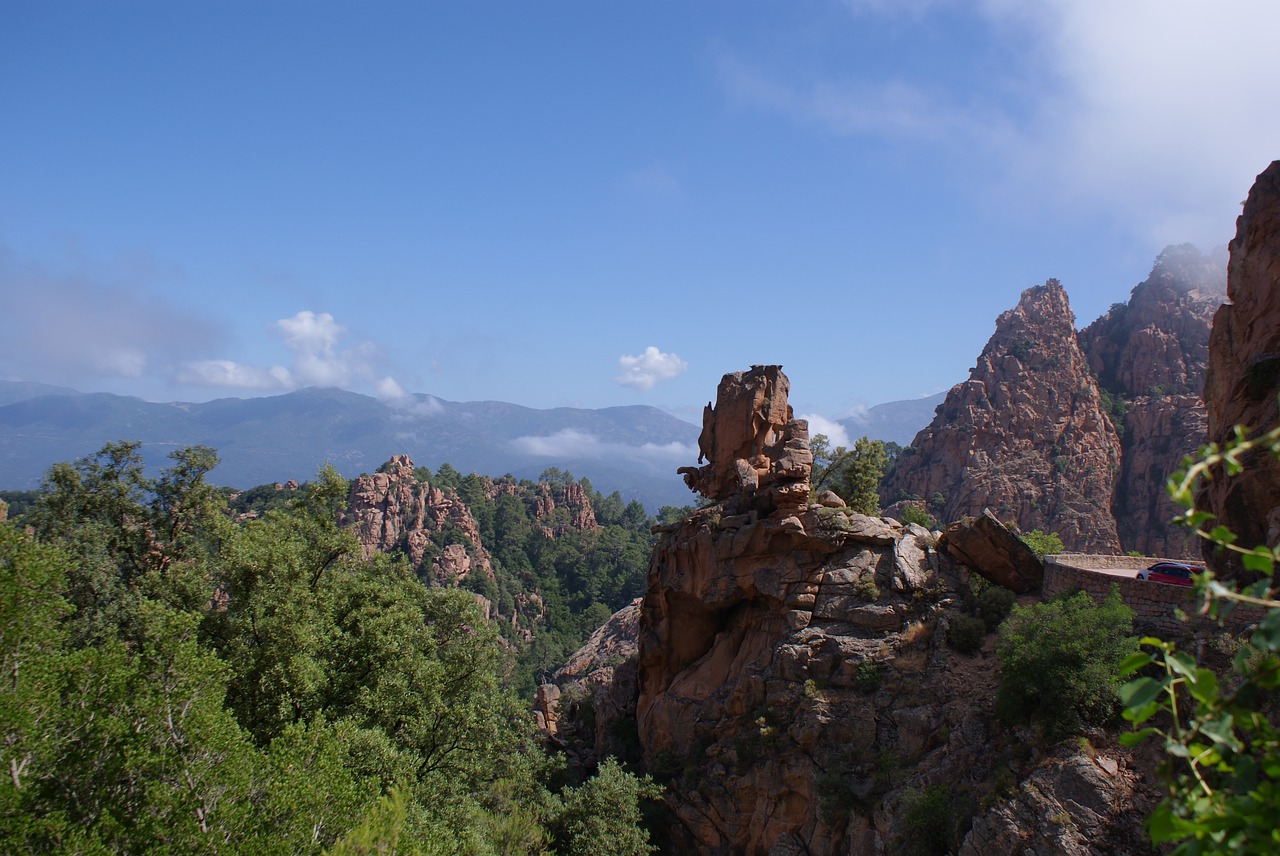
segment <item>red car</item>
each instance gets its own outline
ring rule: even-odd
[[[1191,574],[1203,573],[1203,567],[1185,563],[1164,561],[1155,563],[1145,569],[1138,571],[1137,579],[1147,581],[1184,586],[1192,586]]]

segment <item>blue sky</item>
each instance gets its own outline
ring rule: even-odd
[[[335,385],[388,398],[418,391],[453,400],[499,399],[536,407],[653,404],[694,421],[722,374],[756,363],[782,363],[798,413],[835,419],[877,402],[933,394],[963,379],[1001,312],[1027,287],[1057,276],[1066,286],[1081,326],[1129,294],[1164,245],[1191,241],[1206,251],[1226,243],[1253,177],[1280,154],[1280,3],[1258,2],[845,0],[578,2],[0,2],[0,376],[173,401],[270,394],[308,385]]]

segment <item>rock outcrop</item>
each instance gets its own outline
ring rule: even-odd
[[[1117,304],[1079,333],[1080,344],[1102,387],[1127,398],[1201,393],[1208,356],[1209,333],[1214,313],[1224,298],[1225,267],[1221,258],[1204,256],[1192,245],[1168,246],[1157,258],[1147,279],[1132,289],[1129,302]]]
[[[1231,437],[1234,425],[1245,425],[1253,436],[1278,425],[1277,395],[1280,391],[1280,161],[1275,161],[1257,177],[1237,222],[1237,232],[1229,247],[1227,296],[1230,302],[1216,311],[1210,343],[1204,395],[1207,407],[1209,439],[1220,444]],[[1217,478],[1204,489],[1199,505],[1236,533],[1242,545],[1280,544],[1280,462],[1263,453],[1246,457],[1244,472],[1232,478]],[[1232,557],[1218,556],[1207,550],[1205,557],[1221,573],[1230,577],[1242,573]]]
[[[973,825],[959,849],[958,856],[988,856],[992,854],[1050,853],[1062,856],[1106,856],[1152,853],[1138,819],[1148,814],[1155,801],[1139,787],[1140,776],[1124,756],[1064,745],[1017,786],[1015,793],[974,818]]]
[[[1206,440],[1207,413],[1199,395],[1170,395],[1161,397],[1144,396],[1131,401],[1124,415],[1121,454],[1122,467],[1112,507],[1122,548],[1126,551],[1135,550],[1147,556],[1192,558],[1200,553],[1199,540],[1184,527],[1171,522],[1179,511],[1167,495],[1166,481],[1186,456],[1195,453]]]
[[[464,503],[451,491],[444,491],[416,478],[413,464],[407,455],[395,455],[380,472],[354,479],[350,485],[347,511],[343,523],[352,529],[366,557],[378,551],[387,552],[402,550],[419,573],[442,585],[455,585],[472,571],[492,576],[489,555],[481,543],[479,526]],[[453,535],[450,543],[436,543],[433,536],[448,531]]]
[[[921,527],[862,515],[837,505],[777,502],[809,488],[806,469],[763,462],[805,459],[807,427],[788,418],[785,376],[771,366],[723,378],[716,407],[710,410],[702,448],[711,460],[691,482],[720,500],[658,530],[639,619],[639,677],[635,715],[644,764],[669,787],[675,853],[881,853],[901,831],[889,808],[925,757],[958,776],[983,776],[989,769],[970,749],[954,748],[949,734],[987,735],[989,712],[959,702],[960,695],[992,677],[951,676],[942,609],[953,603],[957,570],[934,550],[935,536]],[[774,435],[758,445],[713,442],[728,435],[717,418],[731,418],[734,426],[773,424]],[[755,392],[767,378],[775,420],[753,420],[725,402],[764,401]],[[990,750],[984,737],[971,745]]]
[[[750,371],[725,375],[718,386],[716,403],[705,406],[698,462],[709,461],[701,467],[683,467],[679,469],[690,489],[735,511],[756,510],[767,514],[779,508],[798,509],[807,503],[813,459],[809,446],[807,421],[795,420],[788,401],[789,381],[778,366],[752,366]]]
[[[938,410],[934,422],[917,436],[911,453],[901,456],[881,495],[886,504],[910,494],[941,507],[944,520],[979,516],[989,507],[1001,519],[1012,519],[1024,530],[1039,529],[1058,533],[1068,549],[1090,552],[1117,552],[1120,546],[1110,504],[1120,466],[1119,439],[1103,409],[1099,389],[1077,341],[1074,320],[1064,289],[1055,279],[1024,291],[1017,306],[999,317],[995,330],[966,381],[954,387]]]

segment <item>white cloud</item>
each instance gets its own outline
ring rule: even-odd
[[[1053,65],[1062,86],[1042,99],[1038,125],[1029,132],[1027,156],[1031,170],[1056,170],[1060,185],[1150,222],[1151,237],[1160,241],[1229,237],[1235,214],[1254,178],[1280,151],[1280,112],[1274,109],[1280,77],[1280,53],[1274,49],[1274,34],[1280,27],[1280,5],[1268,0],[1224,0],[1211,4],[1186,0],[1070,0],[1038,4],[1034,18],[1004,1],[989,5],[989,15],[1023,24],[1044,47],[1044,56]]]
[[[193,385],[260,390],[287,390],[310,385],[348,388],[361,384],[371,385],[380,398],[398,400],[408,394],[392,376],[378,378],[375,372],[377,349],[371,342],[362,342],[341,351],[338,346],[348,331],[329,314],[302,310],[289,318],[281,319],[272,326],[280,331],[285,347],[292,351],[293,361],[289,367],[278,365],[263,367],[223,359],[188,361],[178,371],[178,380]]]
[[[625,459],[657,464],[689,462],[697,457],[698,451],[696,445],[673,442],[665,444],[645,443],[638,446],[604,441],[591,434],[572,429],[564,429],[554,434],[542,436],[523,436],[511,441],[512,448],[518,452],[540,457],[555,458]]]
[[[378,397],[384,400],[399,400],[407,397],[409,393],[392,377],[388,376],[376,382],[376,390]]]
[[[797,69],[766,69],[724,52],[716,59],[720,81],[733,100],[838,134],[922,142],[946,150],[945,156],[971,174],[989,174],[992,193],[1022,204],[1031,197],[1102,213],[1139,231],[1153,244],[1189,241],[1211,246],[1229,239],[1238,207],[1255,177],[1280,151],[1280,111],[1273,109],[1280,83],[1280,51],[1274,50],[1274,34],[1280,27],[1280,4],[1270,0],[1125,0],[1048,0],[1042,3],[988,0],[973,5],[950,0],[844,0],[854,16],[895,17],[902,28],[923,24],[936,31],[933,14],[974,14],[1004,65],[982,64],[981,77],[895,70],[896,76],[853,75],[833,66],[812,75]]]
[[[625,386],[643,391],[651,390],[658,382],[673,378],[685,372],[688,367],[687,362],[676,355],[661,352],[657,347],[649,346],[638,356],[622,355],[618,361],[623,373],[614,378],[615,382]]]
[[[228,360],[201,360],[188,362],[178,371],[178,380],[191,385],[263,390],[283,390],[292,388],[293,384],[289,371],[280,365],[266,368],[244,365]]]
[[[798,416],[808,421],[810,437],[820,434],[826,435],[832,447],[842,446],[849,447],[850,441],[847,431],[844,426],[833,420],[828,419],[818,414],[812,413]]]

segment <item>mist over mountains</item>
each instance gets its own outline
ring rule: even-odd
[[[275,481],[310,479],[325,461],[347,478],[374,470],[393,454],[407,453],[417,465],[435,469],[445,462],[462,472],[534,478],[552,465],[590,479],[601,492],[619,491],[626,500],[638,499],[652,510],[662,505],[686,505],[693,499],[674,470],[696,461],[698,427],[651,406],[621,406],[594,410],[570,408],[535,409],[498,401],[453,402],[422,394],[391,404],[368,396],[332,388],[309,388],[273,397],[220,399],[204,403],[157,403],[106,393],[82,393],[66,388],[28,382],[0,381],[0,488],[33,489],[51,464],[83,457],[116,440],[137,440],[149,467],[163,466],[170,451],[199,443],[217,449],[221,462],[211,475],[213,482],[239,488]],[[874,406],[864,417],[846,420],[851,437],[866,434],[905,443],[931,419],[936,400],[925,399]]]

